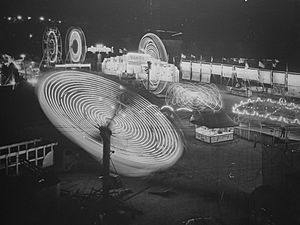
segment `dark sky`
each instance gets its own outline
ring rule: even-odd
[[[118,0],[28,0],[24,1],[16,0],[2,0],[1,15],[18,15],[43,16],[61,19],[64,21],[64,26],[76,25],[82,27],[86,33],[87,39],[90,44],[97,41],[117,41],[122,39],[124,44],[129,39],[136,43],[147,28],[181,31],[184,33],[183,38],[185,45],[185,51],[194,51],[209,55],[220,55],[242,57],[279,57],[292,58],[300,49],[300,35],[299,0],[250,0],[246,2],[242,0]]]

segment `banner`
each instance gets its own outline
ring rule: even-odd
[[[182,75],[182,79],[189,80],[191,79],[191,65],[190,61],[182,61],[180,66],[181,66]]]
[[[224,65],[223,68],[223,77],[232,78],[232,73],[233,69],[232,66],[230,66]]]
[[[245,68],[237,67],[236,68],[237,77],[245,80],[246,79],[245,72]]]
[[[206,73],[204,75],[202,72],[201,77],[201,82],[206,83],[210,83],[210,79],[211,75]]]
[[[245,75],[248,80],[253,80],[258,81],[259,79],[258,73],[258,69],[252,69],[248,68],[250,69],[245,69]]]
[[[206,63],[202,63],[202,69],[201,74],[209,74],[210,76],[211,72],[211,68],[210,64]]]
[[[293,74],[289,73],[288,76],[288,85],[296,86],[300,87],[300,74]]]
[[[283,84],[284,86],[285,82],[285,73],[283,72],[273,72],[273,83],[278,84]]]
[[[267,70],[260,70],[259,73],[259,81],[260,83],[271,84],[271,71]]]
[[[294,97],[300,98],[300,86],[298,86],[288,85],[288,95]]]
[[[194,63],[193,61],[192,66],[192,80],[195,81],[200,81],[200,74],[201,64],[199,63]]]
[[[216,64],[212,64],[212,74],[217,75],[222,75],[222,65],[217,64],[216,66]]]

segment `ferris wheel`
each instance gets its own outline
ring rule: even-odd
[[[62,62],[62,42],[61,35],[57,27],[49,27],[45,29],[43,36],[42,43],[43,55],[43,59],[41,63],[45,63],[47,67],[48,66],[52,66],[54,64]]]
[[[87,50],[86,38],[82,29],[78,27],[70,27],[67,32],[66,38],[65,41],[65,47],[66,61],[68,61],[72,63],[83,63],[85,59]]]
[[[146,33],[141,39],[139,43],[138,51],[141,53],[144,53],[150,55],[152,58],[162,60],[160,61],[168,62],[169,57],[165,47],[161,39],[155,34],[151,33]]]

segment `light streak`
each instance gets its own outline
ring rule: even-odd
[[[66,40],[67,49],[66,47],[66,54],[69,55],[71,62],[78,63],[83,63],[85,59],[87,48],[86,43],[86,39],[84,33],[81,28],[78,28],[70,27],[67,33]]]
[[[139,48],[138,48],[140,53],[144,53],[150,55],[152,58],[161,60],[162,61],[168,62],[168,55],[164,45],[160,38],[156,35],[152,33],[148,33],[142,37],[139,44]]]
[[[102,160],[102,145],[98,127],[106,124],[109,119],[117,112],[116,116],[111,124],[111,129],[113,134],[111,138],[111,150],[115,152],[111,157],[118,172],[124,175],[131,176],[143,176],[155,171],[166,169],[172,166],[181,156],[183,149],[183,143],[181,137],[170,121],[161,113],[158,107],[154,107],[150,102],[141,96],[126,89],[118,83],[95,74],[85,72],[73,71],[61,71],[51,73],[39,81],[37,92],[40,104],[43,110],[52,123],[64,134],[84,149],[98,160]]]
[[[187,109],[190,111],[196,110],[201,111],[205,109],[210,109],[214,111],[219,111],[223,106],[222,98],[218,89],[215,85],[211,84],[191,84],[177,83],[173,83],[168,89],[166,95],[165,101],[166,105],[170,105],[175,107]]]
[[[300,106],[294,103],[288,103],[285,99],[281,98],[277,101],[269,98],[267,99],[263,99],[259,98],[253,99],[249,99],[246,101],[241,101],[240,103],[233,106],[232,112],[236,114],[241,115],[256,117],[267,119],[274,121],[281,122],[288,124],[296,124],[300,125],[300,119],[295,117],[299,116]],[[289,118],[285,117],[287,113],[293,116],[295,118]]]

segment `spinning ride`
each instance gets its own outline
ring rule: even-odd
[[[129,176],[143,176],[155,171],[169,168],[178,160],[182,153],[183,149],[183,143],[180,135],[169,120],[156,107],[143,97],[126,89],[118,83],[95,74],[76,71],[62,71],[51,73],[39,82],[38,95],[41,106],[48,117],[55,126],[63,133],[97,159],[102,160],[102,141],[98,128],[105,125],[110,120],[114,118],[110,125],[110,129],[112,133],[111,140],[111,149],[114,153],[111,158],[118,173]]]
[[[165,99],[166,105],[178,108],[176,109],[184,108],[190,111],[196,111],[200,112],[207,109],[214,111],[219,111],[223,106],[222,98],[220,93],[217,87],[213,84],[202,84],[180,83],[174,83],[170,85],[167,91]]]
[[[67,32],[67,34],[65,40],[65,47],[66,61],[68,61],[71,63],[83,63],[85,59],[87,50],[86,38],[82,29],[78,27],[70,27]]]

